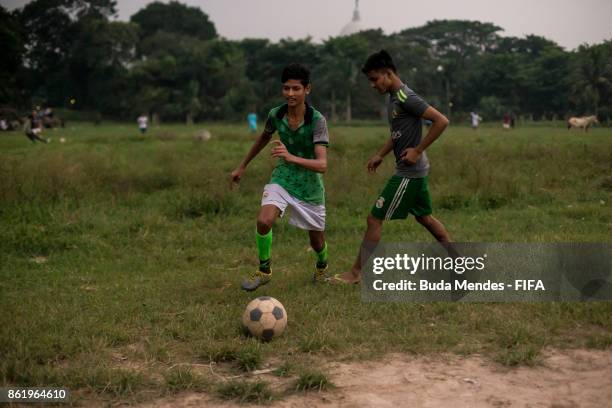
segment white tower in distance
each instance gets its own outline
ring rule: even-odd
[[[343,27],[340,33],[340,36],[347,36],[356,33],[365,29],[362,25],[359,10],[359,0],[355,0],[355,9],[353,13],[353,17],[351,21]]]

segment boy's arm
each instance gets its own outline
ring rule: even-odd
[[[272,137],[273,133],[266,127],[259,137],[257,138],[247,154],[236,169],[231,173],[231,179],[232,183],[237,184],[240,182],[242,175],[246,169],[251,160],[267,145]]]
[[[320,144],[315,145],[314,149],[315,155],[315,159],[307,159],[290,154],[283,143],[279,140],[275,140],[272,142],[276,144],[271,153],[274,158],[283,158],[286,162],[295,164],[314,172],[321,173],[325,173],[327,169],[327,146]]]
[[[429,106],[422,115],[422,117],[431,121],[432,125],[427,134],[416,147],[403,150],[401,158],[409,164],[416,164],[420,156],[423,152],[428,147],[439,137],[449,124],[449,120],[441,113],[434,108]]]
[[[312,137],[312,141],[314,144],[314,149],[315,159],[306,159],[289,153],[285,145],[279,140],[272,141],[277,145],[273,148],[271,153],[274,158],[283,158],[286,162],[295,164],[313,172],[324,173],[327,171],[327,147],[329,144],[329,133],[327,127],[327,122],[325,116],[320,116],[314,125]]]
[[[376,172],[377,167],[382,163],[383,159],[393,148],[393,140],[389,137],[388,139],[381,149],[370,159],[366,165],[368,172],[372,173]]]

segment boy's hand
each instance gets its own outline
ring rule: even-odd
[[[376,154],[369,160],[367,164],[367,168],[368,172],[373,173],[375,173],[378,166],[382,163],[383,159],[380,155]]]
[[[231,183],[230,187],[232,187],[236,186],[240,183],[242,175],[246,169],[242,166],[238,166],[235,170],[231,172]]]
[[[413,165],[417,163],[421,155],[421,153],[415,148],[406,148],[402,153],[401,159],[408,164]]]
[[[279,140],[273,140],[272,143],[276,144],[276,146],[272,148],[271,153],[272,157],[277,158],[282,158],[286,160],[284,161],[290,162],[291,158],[293,157],[288,151],[285,145]]]

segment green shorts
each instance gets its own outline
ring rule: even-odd
[[[418,178],[406,178],[395,175],[390,178],[376,202],[371,210],[371,214],[378,219],[382,220],[405,219],[410,214],[417,216],[423,216],[432,214],[432,205],[428,187],[428,177]]]

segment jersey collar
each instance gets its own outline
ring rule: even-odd
[[[304,120],[303,124],[305,125],[309,125],[312,123],[314,114],[314,108],[311,106],[306,102],[305,103],[306,107],[305,108]],[[288,111],[288,104],[284,103],[277,112],[276,117],[278,120],[282,120],[284,118]]]

